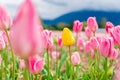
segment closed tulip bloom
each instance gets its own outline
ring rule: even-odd
[[[87,20],[87,25],[89,28],[90,29],[94,32],[98,30],[98,25],[96,19],[96,17],[89,17]]]
[[[38,54],[43,52],[45,47],[44,44],[44,39],[42,33],[42,31],[40,27],[42,27],[42,25],[40,25],[39,20],[39,18],[35,10],[35,8],[32,2],[30,1],[32,0],[26,0],[20,7],[18,12],[15,18],[13,27],[10,30],[10,39],[12,47],[12,48],[17,55],[23,58],[28,58],[30,56],[34,55],[38,53]]]
[[[12,24],[12,20],[10,16],[8,11],[7,10],[4,6],[0,6],[0,29],[6,29],[10,28],[10,27]]]
[[[62,39],[60,36],[58,39],[58,46],[62,47],[63,46]]]
[[[45,60],[37,55],[35,56],[29,57],[28,62],[29,71],[33,74],[36,74],[42,71],[44,67],[45,63]]]
[[[83,23],[78,20],[76,20],[75,22],[74,20],[73,27],[73,31],[75,31],[77,33],[82,31],[82,29]]]
[[[57,51],[53,51],[51,54],[52,59],[58,59],[60,57],[60,53]]]
[[[115,26],[110,22],[106,22],[106,24],[105,28],[107,33],[109,33],[109,30]]]
[[[87,27],[85,27],[85,35],[89,38],[93,36],[94,36],[94,35],[93,31],[90,31],[92,30]]]
[[[80,57],[79,52],[75,52],[73,53],[72,54],[71,59],[72,65],[77,66],[75,65],[79,65],[81,60],[80,61]]]
[[[110,59],[113,60],[117,58],[118,54],[118,50],[114,49],[112,49],[112,51],[110,55],[109,56]]]
[[[44,36],[45,40],[44,38],[45,41],[46,49],[51,50],[53,50],[54,46],[52,35],[52,32],[47,30],[44,30],[43,32]]]
[[[64,28],[62,34],[62,41],[64,46],[69,46],[74,44],[75,42],[75,41],[74,37],[72,33],[68,28]]]
[[[88,40],[85,44],[85,51],[89,53],[92,51],[90,40],[89,42]]]
[[[4,49],[6,45],[5,46],[5,42],[2,34],[4,33],[1,31],[0,32],[0,50]]]
[[[24,69],[26,67],[25,62],[23,59],[21,59],[19,65],[20,69]]]
[[[99,43],[96,37],[91,37],[90,41],[91,47],[94,51],[95,50],[99,49]]]
[[[81,40],[80,36],[77,41],[77,46],[81,47],[82,46],[84,45],[84,42],[82,38]]]
[[[105,38],[101,41],[100,48],[100,54],[105,57],[109,57],[109,56],[111,53],[114,46],[113,41],[114,40],[110,37],[111,38]]]
[[[110,30],[110,35],[113,37],[114,41],[115,44],[120,45],[120,26],[117,26],[113,28]]]

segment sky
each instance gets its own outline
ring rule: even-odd
[[[82,10],[96,10],[109,11],[107,12],[111,11],[115,11],[120,12],[120,0],[32,0],[35,5],[37,11],[42,19],[45,19],[52,20],[62,15],[66,14],[70,12]],[[12,17],[13,15],[13,18],[16,14],[17,10],[19,7],[25,0],[0,0],[0,5],[5,5],[10,13]]]

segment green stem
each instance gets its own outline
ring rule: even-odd
[[[104,80],[107,80],[107,74],[108,68],[107,70],[108,66],[107,68],[108,60],[109,59],[105,58],[106,63],[105,64],[105,76]]]
[[[4,30],[7,36],[8,40],[11,50],[12,55],[13,67],[13,71],[12,80],[15,80],[15,61],[14,54],[11,44],[10,40],[9,35],[6,29]]]
[[[47,48],[47,60],[48,72],[48,80],[50,80],[50,70],[49,67],[50,69],[49,64],[49,52]]]
[[[70,71],[71,75],[70,76],[70,80],[72,80],[73,75],[72,64],[71,60],[71,56],[70,45],[69,48],[69,56],[70,64],[71,68],[70,66]]]
[[[78,76],[79,66],[77,64],[76,69],[76,80],[78,80]]]
[[[27,66],[28,68],[28,62],[26,58],[25,60],[26,68],[24,70],[24,80],[29,80],[29,76]]]

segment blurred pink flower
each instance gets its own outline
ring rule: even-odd
[[[87,20],[87,25],[91,31],[92,30],[94,32],[98,30],[98,25],[96,19],[96,17],[89,17]]]
[[[112,37],[108,38],[104,38],[101,42],[100,47],[100,54],[105,57],[109,57],[111,53],[113,48],[114,48],[113,39]]]
[[[2,56],[0,54],[0,67],[2,63]]]
[[[106,22],[106,24],[105,28],[107,33],[109,33],[109,30],[115,26],[110,22]]]
[[[117,27],[113,27],[110,31],[110,35],[113,37],[114,41],[115,44],[120,45],[120,26],[115,26]]]
[[[45,63],[45,60],[37,55],[35,56],[29,57],[28,62],[29,70],[32,74],[36,74],[42,71],[44,67]]]
[[[51,53],[52,59],[58,59],[60,57],[60,53],[58,51],[54,51]]]
[[[77,41],[77,46],[81,47],[82,45],[83,47],[84,43],[83,38],[82,40],[80,36]]]
[[[25,62],[23,59],[21,59],[19,65],[20,69],[24,69],[26,67]]]
[[[88,27],[87,27],[85,27],[85,35],[89,38],[95,35],[94,34]]]
[[[96,37],[91,37],[90,41],[91,47],[93,50],[98,50],[99,48],[99,43]]]
[[[63,46],[62,42],[62,38],[60,36],[58,39],[58,46],[62,47]]]
[[[46,48],[49,50],[53,50],[54,46],[52,34],[52,31],[44,30],[43,32],[45,43],[44,45],[46,45]]]
[[[89,53],[92,51],[90,40],[89,42],[88,40],[85,44],[85,51]]]
[[[76,66],[76,65],[80,64],[80,60],[81,62],[79,52],[75,52],[73,53],[72,54],[71,59],[72,65]]]
[[[4,6],[0,6],[0,29],[7,29],[12,26],[12,20],[7,10]]]
[[[5,42],[2,34],[4,33],[1,31],[0,32],[0,50],[4,49],[6,45],[5,46]]]
[[[44,39],[42,35],[42,31],[40,27],[42,27],[39,22],[40,22],[39,18],[35,10],[35,8],[32,2],[30,1],[32,0],[26,0],[20,7],[16,17],[14,21],[14,25],[13,26],[10,30],[10,39],[12,47],[16,54],[23,58],[28,58],[28,57],[36,54],[37,52],[38,54],[43,52],[45,47],[44,44]]]
[[[73,31],[75,31],[77,33],[82,31],[82,29],[83,23],[78,20],[75,20],[73,26]]]
[[[114,49],[112,49],[112,51],[110,55],[109,56],[110,59],[113,60],[117,58],[118,54],[118,50]]]

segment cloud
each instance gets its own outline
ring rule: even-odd
[[[37,9],[40,15],[43,19],[54,19],[64,14],[74,11],[87,9],[94,10],[112,11],[120,11],[120,6],[119,8],[120,0],[114,1],[116,0],[31,0],[34,2]],[[12,15],[13,16],[15,15],[17,10],[20,5],[24,0],[0,0],[0,4],[2,4],[6,5],[8,9]]]

